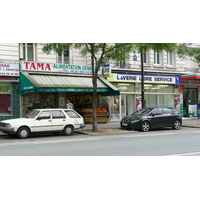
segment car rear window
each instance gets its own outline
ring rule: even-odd
[[[65,113],[71,118],[81,118],[79,115],[72,110],[65,110]]]

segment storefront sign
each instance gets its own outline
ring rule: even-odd
[[[182,85],[200,85],[200,81],[196,80],[181,80],[180,83]]]
[[[0,76],[19,76],[19,64],[10,64],[0,63]]]
[[[92,66],[75,65],[63,64],[55,63],[57,64],[47,63],[43,63],[33,62],[23,61],[21,65],[21,69],[24,70],[32,71],[49,72],[54,72],[71,73],[89,74],[92,74]],[[100,68],[98,72],[98,74],[102,74],[102,68]]]
[[[180,77],[174,76],[158,76],[148,75],[144,75],[144,82],[149,83],[160,83],[175,84],[179,84],[180,82]],[[141,82],[141,75],[129,74],[114,74],[114,80],[112,81],[129,82]]]
[[[104,77],[107,77],[111,75],[111,66],[109,63],[108,65],[104,65],[103,69],[103,73]]]

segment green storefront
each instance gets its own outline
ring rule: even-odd
[[[69,99],[74,105],[76,110],[80,112],[83,109],[92,108],[92,98],[93,90],[92,75],[84,75],[56,73],[49,73],[33,72],[28,72],[20,72],[20,93],[22,97],[22,104],[23,112],[22,110],[23,115],[33,109],[38,108],[64,108],[66,100]],[[114,86],[107,81],[101,76],[98,76],[97,81],[97,85],[98,101],[103,96],[114,96],[119,95],[119,90]]]

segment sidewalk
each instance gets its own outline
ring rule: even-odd
[[[104,132],[104,134],[111,134],[115,132],[116,133],[122,133],[126,132],[127,134],[127,130],[123,129],[121,129],[119,120],[115,122],[101,123],[100,122],[97,126],[98,129],[109,129],[109,130]],[[183,118],[182,124],[182,128],[183,127],[200,128],[200,119],[194,118]],[[85,124],[85,128],[83,129],[78,129],[77,132],[84,134],[88,134],[90,135],[92,134],[91,133],[87,133],[88,130],[92,130],[92,124]],[[0,131],[0,135],[6,135]],[[111,129],[114,129],[112,132]],[[93,135],[95,135],[98,133],[94,134],[91,135]]]
[[[200,127],[200,119],[194,118],[182,118],[182,126],[185,127]],[[99,123],[97,127],[100,128],[120,128],[120,122],[118,121],[116,122],[100,123]],[[86,124],[84,129],[82,130],[91,130],[92,128],[92,124]]]

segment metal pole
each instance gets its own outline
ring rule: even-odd
[[[141,98],[142,108],[146,107],[145,106],[144,101],[144,74],[143,59],[143,51],[141,50],[140,54],[141,52]]]

